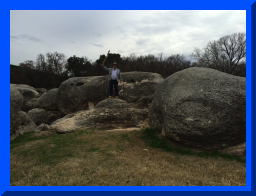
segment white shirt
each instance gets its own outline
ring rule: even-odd
[[[117,68],[116,70],[112,69],[111,79],[114,80],[116,80],[117,76]]]

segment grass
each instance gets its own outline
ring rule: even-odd
[[[172,152],[177,153],[183,155],[194,155],[200,157],[208,158],[209,157],[221,157],[226,159],[235,160],[242,163],[246,163],[246,159],[245,159],[238,157],[233,156],[228,154],[224,154],[217,151],[216,150],[212,151],[203,151],[197,152],[190,150],[178,148],[174,148],[170,145],[167,144],[166,139],[160,136],[160,131],[155,129],[149,128],[144,128],[143,131],[142,139],[150,146],[155,148],[159,148],[168,152]]]
[[[147,128],[139,131],[108,131],[93,129],[80,131],[75,133],[61,134],[45,131],[38,133],[27,133],[18,137],[10,143],[11,150],[10,157],[10,185],[13,186],[246,186],[246,168],[244,162],[229,157],[225,157],[219,154],[206,152],[197,153],[184,149],[171,147],[163,138],[159,137],[159,133],[155,130]]]

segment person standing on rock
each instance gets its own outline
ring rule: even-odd
[[[101,66],[105,69],[105,70],[109,72],[109,79],[108,77],[109,83],[109,91],[110,95],[109,97],[110,99],[113,95],[113,85],[115,89],[115,95],[117,99],[118,97],[118,81],[119,79],[121,84],[122,83],[122,79],[120,70],[117,68],[117,64],[115,61],[112,68],[106,68],[103,63]]]

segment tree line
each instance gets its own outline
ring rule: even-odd
[[[231,74],[244,77],[246,76],[246,33],[233,33],[235,34],[225,36],[213,41],[209,41],[203,49],[195,48],[191,56],[193,63],[191,60],[187,60],[184,55],[178,54],[174,54],[168,57],[163,58],[163,53],[160,53],[156,56],[151,54],[138,56],[134,53],[128,56],[121,57],[121,54],[110,53],[105,63],[106,66],[110,67],[114,61],[117,62],[119,69],[123,72],[138,71],[159,73],[165,78],[178,71],[191,67],[205,67],[214,69]],[[28,72],[31,70],[37,71],[35,75],[39,75],[40,71],[41,75],[42,80],[42,73],[46,73],[52,76],[60,77],[58,81],[65,80],[70,77],[100,76],[106,74],[105,70],[102,69],[101,65],[106,56],[103,53],[94,63],[85,56],[81,57],[74,56],[67,58],[63,53],[53,52],[55,53],[38,54],[35,62],[31,60],[28,60],[19,64],[19,66]],[[41,81],[41,84],[34,84],[34,86],[44,87]],[[12,83],[12,76],[11,81]]]

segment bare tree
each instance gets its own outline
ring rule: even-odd
[[[24,68],[35,69],[34,63],[35,65],[34,61],[30,60],[26,60],[28,61],[25,61],[19,64],[19,66]]]
[[[197,59],[197,62],[199,66],[212,68],[225,72],[232,74],[237,67],[239,63],[242,59],[246,57],[246,34],[244,33],[233,33],[235,34],[225,36],[216,41],[212,41],[208,42],[207,46],[201,50],[197,48],[196,47],[194,51],[191,56],[191,57]]]
[[[45,71],[43,72],[47,71],[47,64],[45,60],[45,56],[44,55],[40,53],[40,54],[37,55],[36,64],[35,68],[40,71]]]
[[[64,68],[65,68],[66,61],[65,56],[63,53],[53,52],[55,53],[48,53],[46,54],[47,58],[48,67],[48,71],[53,72],[57,74],[61,74],[62,73]]]

